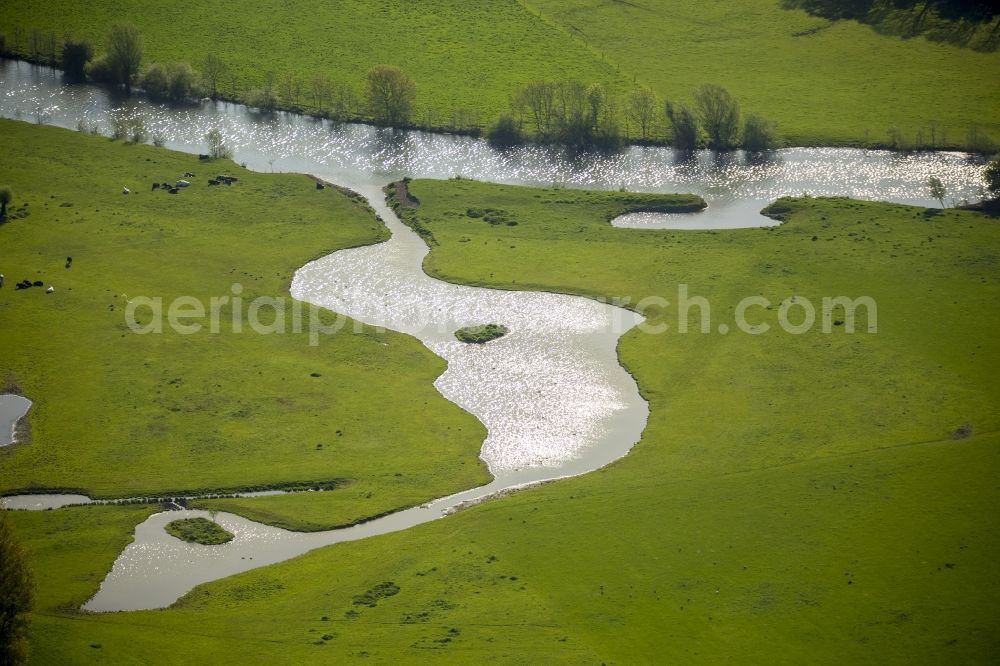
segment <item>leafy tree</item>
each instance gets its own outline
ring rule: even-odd
[[[82,81],[85,77],[85,70],[87,63],[93,58],[93,51],[89,42],[85,40],[76,41],[67,39],[63,46],[62,50],[61,65],[66,77],[71,80],[76,81]]]
[[[225,144],[224,139],[219,129],[213,128],[206,133],[205,138],[209,151],[210,156],[214,159],[231,159],[233,155],[232,149]]]
[[[773,124],[762,117],[753,114],[749,114],[745,119],[743,133],[742,145],[747,151],[754,152],[760,152],[769,150],[775,147],[776,141]]]
[[[131,88],[137,77],[143,56],[141,39],[138,29],[132,24],[120,24],[114,26],[109,33],[107,46],[106,63],[113,83],[124,85],[127,93],[131,94]]]
[[[7,207],[12,200],[12,190],[8,187],[0,187],[0,219],[6,219]]]
[[[699,143],[698,128],[698,122],[693,112],[686,105],[673,103],[668,100],[665,104],[665,114],[671,124],[671,144],[675,149],[688,151],[696,149]]]
[[[996,156],[988,163],[984,171],[984,178],[987,191],[994,197],[1000,196],[1000,156]]]
[[[409,120],[416,92],[415,84],[398,67],[382,64],[373,66],[367,73],[367,100],[372,113],[378,121],[390,126],[396,126],[404,124]]]
[[[651,133],[652,125],[656,112],[656,100],[652,91],[647,88],[643,87],[630,93],[627,104],[626,113],[629,119],[635,122],[639,127],[641,134],[643,140],[647,139]]]
[[[740,112],[737,102],[725,88],[712,84],[702,85],[695,95],[695,104],[709,139],[709,147],[715,150],[728,150],[737,146],[738,140]]]
[[[203,63],[203,75],[207,86],[213,99],[217,98],[218,90],[218,85],[221,78],[227,71],[227,67],[223,61],[214,53],[210,53],[206,57]]]
[[[942,208],[945,208],[944,198],[946,194],[946,188],[940,179],[934,176],[931,176],[928,181],[929,193],[932,198],[938,200]]]
[[[13,666],[25,663],[27,656],[27,642],[25,636],[27,616],[33,605],[34,595],[33,579],[26,552],[17,540],[6,511],[0,510],[0,663]]]

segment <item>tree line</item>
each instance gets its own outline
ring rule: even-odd
[[[258,86],[241,92],[225,61],[211,53],[196,68],[185,62],[145,63],[141,33],[134,25],[122,24],[111,27],[99,58],[90,42],[35,29],[27,33],[27,50],[23,31],[15,27],[12,48],[8,48],[6,35],[0,33],[0,54],[23,56],[34,62],[61,67],[69,80],[90,80],[122,87],[128,93],[136,86],[155,99],[181,102],[206,96],[242,102],[266,112],[282,109],[344,121],[369,121],[393,127],[419,127],[478,135],[483,127],[477,110],[458,106],[446,117],[438,117],[430,105],[417,112],[417,85],[399,67],[383,64],[372,66],[359,86],[319,74],[307,80],[293,73],[263,72]],[[538,80],[523,84],[510,95],[508,109],[486,130],[489,140],[500,147],[531,141],[560,143],[578,149],[614,150],[628,142],[668,144],[683,151],[705,147],[722,151],[740,148],[756,153],[778,147],[776,124],[756,113],[743,114],[737,100],[723,87],[709,83],[695,90],[690,103],[660,98],[648,87],[639,87],[621,96],[598,83]],[[885,140],[869,142],[896,149],[948,147],[947,131],[932,121],[927,129],[920,128],[911,142],[898,128],[888,127]],[[965,148],[986,154],[997,150],[992,138],[973,127],[966,137]],[[228,92],[222,91],[228,80]]]
[[[666,141],[675,148],[689,150],[706,147],[716,150],[730,150],[741,147],[754,152],[770,150],[778,145],[774,124],[758,115],[752,114],[742,117],[738,101],[724,88],[717,85],[704,85],[695,92],[693,106],[669,100],[660,101],[649,88],[639,87],[620,99],[600,84],[584,84],[578,81],[551,81],[539,80],[522,85],[510,98],[510,111],[502,115],[489,134],[491,140],[498,145],[512,145],[529,139],[556,142],[579,148],[618,148],[624,141],[635,140],[645,143]]]

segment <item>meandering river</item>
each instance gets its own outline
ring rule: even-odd
[[[774,222],[757,214],[762,205],[783,194],[842,195],[928,205],[926,181],[939,176],[954,198],[976,198],[982,163],[961,153],[904,154],[846,149],[785,149],[762,157],[704,152],[684,156],[668,149],[631,147],[616,155],[572,155],[553,147],[530,146],[499,152],[478,139],[413,131],[395,131],[354,124],[339,124],[288,114],[260,114],[239,105],[205,102],[192,108],[157,105],[140,98],[121,99],[96,86],[63,84],[59,72],[18,62],[0,61],[0,116],[73,128],[84,125],[109,129],[112,114],[135,115],[170,148],[193,153],[205,151],[203,136],[218,127],[240,161],[255,170],[309,172],[363,194],[393,232],[386,243],[336,252],[298,269],[292,282],[291,295],[365,322],[412,334],[449,363],[435,385],[442,394],[478,417],[489,430],[481,453],[495,479],[490,484],[349,528],[309,534],[289,532],[223,513],[216,520],[236,535],[234,540],[218,547],[187,544],[167,535],[162,526],[175,518],[207,514],[197,511],[158,513],[136,527],[135,541],[124,550],[86,609],[104,611],[164,607],[198,584],[292,557],[320,546],[400,530],[441,516],[463,503],[526,484],[592,471],[626,454],[642,433],[648,411],[633,380],[619,365],[616,354],[617,338],[642,320],[637,314],[610,305],[566,295],[484,289],[449,284],[427,277],[420,268],[428,247],[385,206],[380,188],[398,177],[464,177],[515,184],[698,193],[710,204],[701,214],[641,217],[615,221],[623,226],[699,229],[757,226]],[[506,324],[511,334],[485,345],[463,345],[452,337],[456,328],[489,321]],[[5,504],[30,508],[31,498],[7,498]]]

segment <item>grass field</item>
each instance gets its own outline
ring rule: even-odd
[[[318,0],[300,0],[282,8],[264,0],[247,0],[235,12],[228,3],[210,1],[175,7],[133,0],[124,3],[101,0],[84,5],[68,0],[46,5],[13,4],[0,0],[0,30],[10,35],[12,25],[62,32],[68,29],[103,46],[109,25],[127,19],[142,29],[149,61],[185,60],[198,68],[208,53],[216,53],[231,71],[223,80],[222,91],[242,98],[249,89],[262,87],[265,72],[273,71],[279,81],[290,73],[303,81],[302,103],[307,105],[312,78],[323,73],[335,82],[354,85],[360,97],[366,72],[377,63],[401,66],[417,84],[415,123],[448,126],[456,109],[475,112],[483,125],[491,123],[507,103],[508,95],[523,82],[541,78],[598,81],[624,90],[628,80],[586,47],[568,40],[559,28],[540,21],[513,1],[497,0],[469,3],[458,0],[433,0],[416,4],[399,0],[374,4],[360,0],[331,3]]]
[[[727,86],[746,109],[776,121],[779,133],[788,144],[890,144],[889,127],[899,128],[902,145],[913,145],[921,132],[923,145],[963,146],[972,127],[1000,142],[1000,87],[992,84],[1000,73],[1000,51],[985,52],[920,36],[906,39],[853,20],[832,21],[797,9],[784,9],[781,0],[661,1],[623,2],[604,0],[583,4],[561,0],[491,0],[472,4],[453,0],[413,3],[395,0],[374,5],[358,0],[336,3],[302,0],[281,9],[261,0],[246,0],[237,12],[225,3],[211,1],[176,5],[98,0],[84,4],[67,0],[26,4],[0,0],[0,30],[6,33],[8,46],[27,52],[31,29],[74,33],[102,46],[109,25],[126,19],[137,24],[145,37],[147,61],[185,60],[198,67],[209,52],[219,55],[230,68],[221,90],[239,97],[262,85],[265,71],[273,71],[279,83],[290,73],[303,82],[295,103],[310,106],[310,83],[318,73],[361,88],[365,73],[376,62],[401,66],[418,84],[416,124],[449,127],[455,113],[487,127],[508,104],[508,97],[518,86],[536,79],[599,81],[620,94],[646,84],[662,99],[689,101],[696,87],[711,82]]]
[[[0,180],[15,193],[11,211],[31,211],[0,226],[0,269],[8,278],[0,299],[0,377],[10,377],[35,404],[29,413],[32,442],[0,450],[0,490],[79,489],[100,498],[316,482],[343,484],[332,492],[241,500],[249,515],[287,526],[311,529],[342,524],[485,482],[489,477],[477,456],[485,431],[476,419],[442,398],[431,385],[445,365],[412,337],[348,324],[341,331],[309,344],[307,308],[302,333],[293,332],[289,282],[295,268],[334,249],[378,242],[388,234],[367,206],[332,189],[318,191],[306,176],[251,173],[231,163],[199,163],[197,157],[12,121],[0,121],[4,150],[0,160]],[[192,296],[209,308],[210,297],[232,295],[234,283],[243,285],[243,333],[232,331],[233,304],[223,306],[219,333],[177,334],[165,321],[163,334],[135,334],[126,327],[127,300],[143,296],[163,298],[165,316],[174,297]],[[285,332],[265,335],[252,332],[248,321],[250,301],[258,296],[287,297]],[[190,169],[192,185],[175,195],[149,189],[151,181],[173,181]],[[227,170],[240,179],[233,186],[206,187],[207,175]],[[26,278],[55,285],[53,294],[38,288],[14,290],[14,283]],[[137,318],[149,324],[152,310],[141,307]],[[259,320],[270,324],[274,310],[264,307]],[[122,195],[123,183],[134,193]]]
[[[89,547],[82,537],[45,551],[48,578],[31,634],[37,663],[111,663],[127,654],[133,663],[184,663],[209,657],[313,664],[367,656],[376,661],[619,663],[986,663],[1000,649],[994,629],[1000,573],[998,386],[996,247],[1000,247],[1000,225],[986,215],[836,199],[798,199],[779,202],[788,220],[778,228],[707,232],[644,231],[612,228],[606,220],[628,206],[629,195],[487,185],[466,181],[412,181],[420,219],[437,240],[425,266],[449,280],[510,287],[512,281],[604,297],[675,296],[679,281],[712,305],[712,332],[679,334],[674,309],[650,310],[651,323],[672,323],[667,334],[632,331],[623,338],[619,353],[651,405],[650,421],[641,441],[627,457],[598,472],[517,493],[404,532],[318,550],[297,559],[199,587],[169,611],[83,616],[60,609],[87,596],[82,586],[62,591],[62,579],[82,579],[91,562],[73,555]],[[766,335],[715,332],[739,298],[756,293],[776,303],[790,295],[817,302],[822,295],[871,295],[878,303],[878,332],[785,334],[777,328],[776,310],[755,309],[753,319],[775,325]],[[13,516],[29,546],[50,544],[45,533],[66,519],[58,512]],[[80,530],[130,531],[125,508],[106,508],[98,517],[76,509]],[[506,209],[520,222],[513,228],[449,213],[487,207]],[[400,590],[369,605],[386,582]]]
[[[746,109],[776,121],[779,132],[790,145],[886,143],[890,126],[900,129],[906,146],[912,146],[921,131],[924,145],[931,145],[931,122],[936,123],[937,143],[962,146],[974,125],[1000,142],[1000,87],[986,82],[1000,77],[1000,52],[985,52],[920,37],[908,39],[878,32],[868,25],[852,20],[833,21],[798,10],[784,9],[781,0],[727,0],[709,3],[692,0],[641,0],[635,3],[609,0],[581,3],[568,0],[523,0],[525,6],[541,15],[662,96],[690,103],[695,89],[706,82],[726,86]]]

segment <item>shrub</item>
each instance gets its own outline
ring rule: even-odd
[[[148,134],[142,117],[137,115],[128,115],[122,112],[116,112],[109,115],[111,126],[111,139],[124,139],[129,142],[137,144],[144,142]]]
[[[681,104],[675,105],[668,101],[665,106],[666,114],[671,123],[671,144],[675,149],[688,151],[696,149],[699,145],[698,126],[697,120],[693,112],[686,106]]]
[[[984,171],[983,175],[987,192],[994,197],[1000,196],[1000,156],[995,156],[987,165]]]
[[[75,81],[81,81],[85,79],[86,71],[86,66],[93,56],[92,48],[89,42],[85,40],[76,41],[72,40],[67,40],[64,44],[62,50],[61,65],[66,77],[70,80]]]
[[[147,68],[141,79],[141,85],[150,97],[154,99],[165,99],[178,102],[197,96],[200,91],[198,84],[198,76],[190,65],[186,63],[168,63],[164,64],[156,63]]]
[[[760,152],[770,150],[774,148],[776,144],[776,139],[773,124],[761,117],[750,113],[746,118],[744,124],[742,144],[747,151],[754,152]]]
[[[100,83],[105,83],[110,84],[115,82],[114,77],[110,65],[106,56],[102,56],[89,62],[85,67],[85,71],[86,77],[93,81]]]
[[[7,212],[7,208],[12,200],[12,190],[8,187],[0,187],[0,219],[5,219]]]
[[[455,333],[456,338],[463,342],[473,344],[482,344],[506,335],[510,331],[507,327],[499,324],[492,323],[483,325],[459,328]]]
[[[234,538],[233,534],[216,523],[201,517],[175,520],[167,524],[164,529],[169,534],[184,541],[206,545],[217,545],[229,542]]]
[[[501,114],[497,122],[489,131],[487,137],[490,144],[496,147],[503,148],[511,147],[521,144],[523,140],[520,130],[513,116],[509,114]]]

